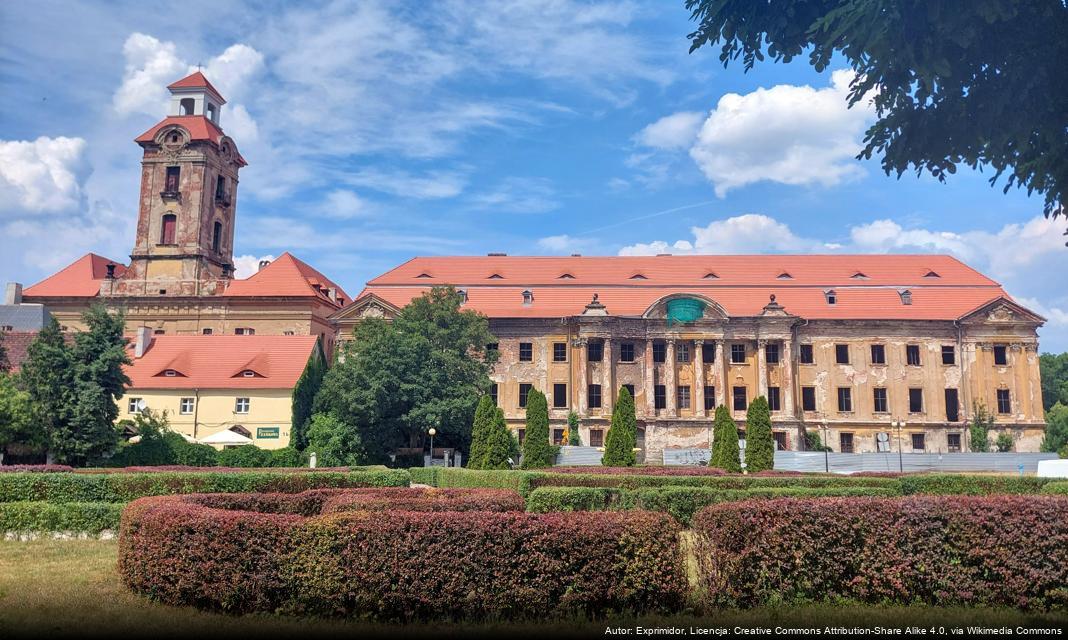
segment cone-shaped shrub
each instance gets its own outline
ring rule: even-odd
[[[580,423],[578,415],[573,411],[571,411],[568,416],[568,445],[573,446],[582,446],[582,443],[579,431],[580,427]]]
[[[524,439],[522,468],[527,469],[549,467],[553,465],[555,456],[554,449],[549,439],[549,426],[547,400],[544,394],[532,388],[527,397],[525,438]]]
[[[748,407],[746,422],[746,448],[745,455],[746,469],[749,473],[773,469],[774,465],[774,453],[775,447],[772,433],[769,404],[764,396],[758,396]]]
[[[486,446],[481,469],[511,469],[512,465],[509,460],[517,461],[519,456],[519,448],[518,443],[508,427],[502,410],[495,407],[493,419],[488,428],[486,436]]]
[[[618,399],[612,414],[610,427],[605,438],[605,452],[602,458],[602,465],[612,467],[624,467],[633,466],[636,462],[634,449],[636,445],[636,421],[634,400],[627,388],[623,387],[619,390]]]
[[[488,439],[496,417],[497,409],[489,395],[483,395],[477,406],[473,422],[471,434],[471,444],[468,457],[467,467],[473,469],[483,469],[488,443]]]
[[[739,443],[737,427],[726,406],[721,405],[716,408],[713,431],[713,441],[710,466],[732,472],[741,472],[739,457]]]

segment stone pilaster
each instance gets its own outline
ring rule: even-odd
[[[653,342],[651,338],[646,341],[644,360],[644,390],[646,402],[646,409],[645,416],[650,417],[655,416],[654,370],[653,355]]]
[[[677,417],[678,413],[677,399],[676,368],[676,343],[675,339],[668,339],[666,342],[665,374],[664,381],[666,401],[666,412],[669,417]]]
[[[766,397],[768,385],[767,381],[766,340],[757,340],[757,347],[758,384],[757,395]]]
[[[577,397],[578,412],[580,416],[586,417],[589,411],[588,402],[588,361],[587,340],[584,338],[578,338],[573,343],[573,351],[576,355],[575,359],[578,367],[578,382]]]
[[[605,338],[604,343],[602,361],[602,415],[611,415],[614,404],[614,396],[615,392],[613,376],[614,372],[614,357],[611,339]]]
[[[794,374],[795,360],[793,356],[793,343],[791,339],[786,339],[783,344],[783,353],[780,354],[780,360],[783,364],[783,385],[785,388],[780,391],[782,403],[783,413],[792,418],[796,417],[794,405]]]
[[[715,347],[716,360],[719,365],[719,381],[717,385],[717,392],[718,396],[717,405],[722,404],[729,408],[728,397],[728,365],[725,353],[724,340],[717,340]]]
[[[692,396],[693,398],[693,415],[698,418],[705,417],[704,402],[704,388],[705,384],[703,362],[704,340],[699,339],[694,341],[693,358],[693,364],[695,373],[694,378],[695,382]]]

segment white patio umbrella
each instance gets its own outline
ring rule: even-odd
[[[254,444],[252,439],[235,432],[228,429],[216,433],[201,439],[199,443],[211,445],[232,446],[239,446],[241,445]]]

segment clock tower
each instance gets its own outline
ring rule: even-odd
[[[220,296],[234,276],[233,247],[239,169],[246,165],[233,140],[224,134],[220,124],[220,113],[225,100],[199,70],[198,71],[168,86],[172,96],[168,116],[136,139],[143,151],[138,224],[130,266],[120,276],[109,278],[100,291],[104,296]]]

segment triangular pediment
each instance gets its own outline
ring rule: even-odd
[[[1002,324],[1043,324],[1047,319],[1033,312],[1005,296],[1000,296],[961,316],[960,321],[964,322]]]
[[[356,320],[366,318],[381,318],[392,319],[399,313],[400,309],[377,295],[372,293],[362,296],[331,316],[331,320]]]

